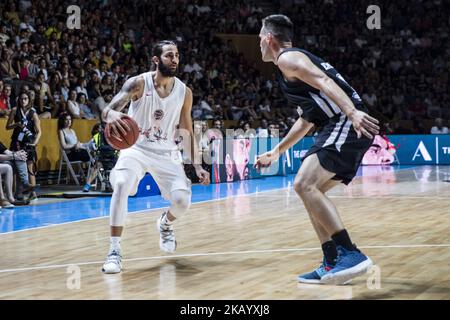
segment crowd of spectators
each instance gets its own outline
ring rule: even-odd
[[[296,43],[327,59],[343,74],[360,94],[367,105],[385,116],[389,121],[414,120],[413,131],[408,133],[425,133],[422,119],[450,118],[450,44],[449,40],[450,22],[450,2],[443,0],[427,0],[395,1],[381,0],[374,2],[365,0],[354,2],[339,0],[310,1],[302,0],[277,0],[277,10],[291,17],[295,26]],[[367,9],[372,3],[380,7],[381,29],[368,29],[365,22],[374,12],[367,13]],[[398,123],[391,126],[397,129],[397,133],[406,133],[398,131]]]
[[[128,77],[147,71],[151,68],[150,58],[152,42],[168,37],[178,41],[182,57],[179,76],[194,91],[193,120],[223,119],[259,123],[263,118],[281,128],[289,128],[297,116],[295,107],[287,107],[274,75],[269,78],[263,77],[256,67],[245,60],[243,54],[235,52],[231,41],[224,41],[215,35],[221,33],[257,34],[264,14],[257,1],[234,0],[230,1],[188,0],[162,1],[114,1],[88,2],[82,4],[81,29],[70,30],[66,27],[68,2],[55,0],[45,1],[9,0],[1,5],[0,40],[0,116],[6,116],[17,103],[16,95],[23,89],[33,91],[32,104],[41,118],[57,118],[61,112],[68,112],[73,118],[97,119],[99,108],[110,101]],[[361,95],[368,106],[384,115],[390,121],[405,119],[448,118],[450,105],[448,72],[450,68],[450,51],[448,39],[448,3],[442,0],[401,2],[379,1],[382,20],[380,30],[369,30],[366,26],[368,1],[359,1],[358,5],[342,0],[328,0],[309,2],[302,0],[272,1],[273,10],[291,16],[295,26],[295,44],[310,50],[329,61],[343,74]]]

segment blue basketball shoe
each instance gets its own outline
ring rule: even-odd
[[[361,275],[365,274],[369,271],[373,264],[370,258],[365,255],[357,249],[353,251],[347,250],[341,246],[337,247],[339,253],[336,261],[336,265],[328,272],[321,277],[321,281],[326,284],[345,284],[351,279]]]
[[[324,257],[321,265],[316,269],[311,272],[300,275],[297,278],[298,281],[302,283],[315,284],[322,284],[321,278],[331,270],[332,270],[333,266],[327,263],[325,257]]]

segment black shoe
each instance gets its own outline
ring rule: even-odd
[[[23,206],[31,204],[29,203],[31,202],[27,199],[17,199],[12,203],[17,206]]]

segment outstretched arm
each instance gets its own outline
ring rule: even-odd
[[[311,129],[315,125],[311,123],[300,117],[295,123],[286,136],[282,140],[282,141],[271,150],[261,155],[257,156],[257,160],[254,166],[258,171],[261,168],[269,166],[278,159],[280,155],[290,148],[307,134]]]
[[[278,61],[278,66],[286,77],[299,79],[305,82],[311,86],[321,91],[331,99],[343,112],[352,122],[355,130],[360,138],[361,134],[371,138],[379,132],[378,120],[361,111],[357,110],[351,100],[343,90],[329,77],[320,69],[304,54],[300,52],[288,52],[280,57]]]

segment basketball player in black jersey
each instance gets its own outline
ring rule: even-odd
[[[300,117],[283,140],[274,149],[259,156],[255,165],[257,169],[268,166],[283,153],[301,139],[315,126],[320,128],[314,144],[305,156],[294,182],[295,191],[302,199],[321,243],[324,255],[323,263],[314,271],[298,276],[299,282],[312,283],[342,284],[357,276],[364,274],[371,268],[373,262],[356,248],[343,225],[335,206],[325,194],[329,190],[341,182],[347,185],[353,179],[365,153],[372,143],[373,137],[379,132],[378,120],[368,115],[367,110],[357,93],[330,64],[307,51],[292,46],[293,25],[289,18],[283,15],[272,15],[265,18],[259,36],[263,62],[272,62],[278,67],[280,86],[288,101],[293,104],[299,106]]]

